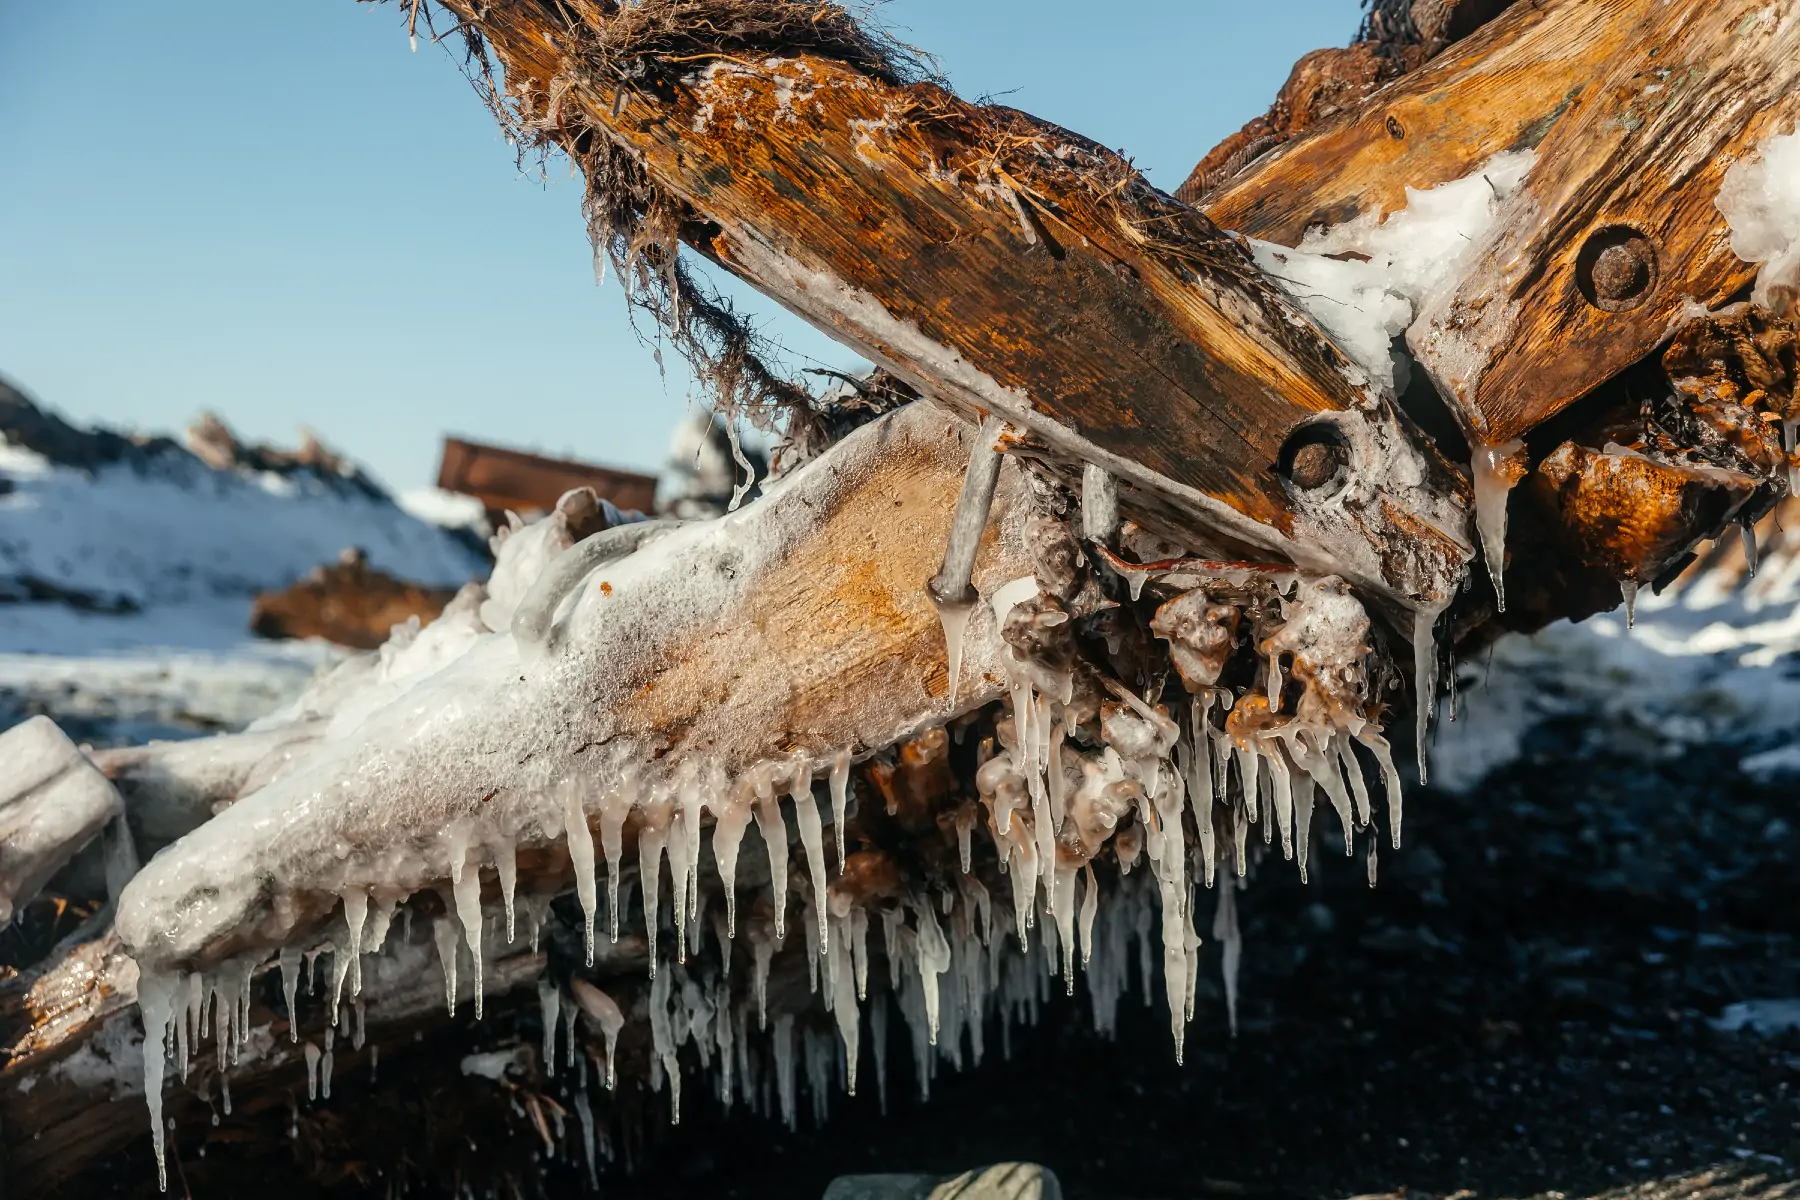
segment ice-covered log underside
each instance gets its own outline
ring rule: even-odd
[[[734,518],[680,529],[595,577],[544,648],[526,650],[501,631],[279,779],[236,802],[149,864],[127,893],[119,921],[139,962],[156,971],[209,971],[221,1020],[237,999],[249,1006],[233,1037],[269,1025],[264,993],[233,993],[274,947],[343,941],[347,894],[367,906],[367,950],[381,944],[391,923],[397,950],[371,964],[362,995],[371,1027],[416,1017],[445,998],[428,917],[442,917],[457,955],[459,905],[483,902],[497,919],[504,891],[516,938],[489,929],[488,986],[499,994],[543,971],[532,926],[585,869],[584,901],[600,910],[597,979],[616,971],[641,981],[647,951],[642,924],[621,922],[617,945],[607,935],[605,898],[589,890],[612,858],[627,875],[642,861],[638,833],[651,826],[590,798],[592,831],[569,814],[566,785],[642,771],[647,789],[666,762],[746,780],[764,767],[763,820],[810,755],[821,774],[843,772],[848,759],[950,718],[941,625],[921,585],[937,566],[970,453],[971,431],[932,409],[916,405],[861,431]],[[140,1114],[124,1123],[95,1088],[141,1106],[130,1000],[140,992],[137,967],[104,938],[6,986],[4,1008],[10,1057],[0,1113],[12,1183],[49,1183],[142,1129]],[[973,579],[985,595],[1032,569],[1022,549],[1026,509],[1017,471],[1003,470]],[[964,636],[957,704],[966,710],[995,700],[1006,680],[991,615],[977,611]],[[178,819],[183,785],[214,799],[246,770],[221,769],[196,753],[163,757],[151,804],[165,823]],[[302,1060],[284,1031],[234,1068],[240,1098],[280,1066],[302,1080]],[[670,867],[701,837],[693,795],[659,795]],[[770,867],[754,833],[745,839],[739,881],[746,895],[768,894]],[[736,915],[739,926],[766,938],[767,900]],[[241,757],[242,735],[219,739],[228,765]],[[142,768],[144,756],[112,756],[122,777]],[[801,822],[803,846],[823,848],[820,831]],[[417,891],[426,894],[398,917],[394,903]],[[812,866],[797,847],[794,877]],[[338,976],[347,1006],[357,985]],[[707,874],[717,884],[717,854],[708,854]]]
[[[890,370],[928,398],[855,434],[737,515],[712,525],[598,535],[645,547],[615,562],[575,547],[525,579],[494,616],[432,672],[336,715],[219,741],[217,756],[157,749],[101,755],[145,847],[178,836],[121,898],[117,932],[76,947],[0,992],[9,1057],[0,1126],[16,1186],[50,1185],[132,1134],[136,1063],[189,1129],[235,1080],[241,1103],[271,1112],[345,1062],[415,1030],[443,1038],[442,1000],[541,1013],[544,1052],[512,1045],[465,1068],[497,1082],[551,1144],[541,1080],[561,1054],[597,1081],[558,1092],[602,1138],[622,1124],[596,1082],[610,1072],[679,1113],[682,1075],[791,1121],[802,1067],[814,1103],[883,1052],[893,996],[923,1083],[943,1058],[1085,967],[1096,1021],[1110,1021],[1131,939],[1158,962],[1177,1054],[1193,1007],[1202,888],[1213,887],[1228,976],[1236,956],[1231,883],[1264,845],[1306,867],[1316,803],[1333,807],[1345,852],[1399,839],[1398,781],[1382,731],[1396,696],[1392,647],[1413,638],[1420,697],[1433,690],[1434,621],[1459,593],[1472,555],[1468,480],[1421,440],[1386,392],[1256,268],[1241,240],[1151,189],[1116,155],[1018,112],[967,103],[898,69],[828,6],[761,0],[451,5],[505,73],[499,109],[512,132],[565,149],[590,178],[590,220],[655,276],[679,238]],[[1288,242],[1319,212],[1355,216],[1321,154],[1386,200],[1460,176],[1523,136],[1541,158],[1494,237],[1565,272],[1566,238],[1661,196],[1723,243],[1680,186],[1623,188],[1618,164],[1642,147],[1657,179],[1677,132],[1717,152],[1765,128],[1712,101],[1793,35],[1792,11],[1724,40],[1696,5],[1561,2],[1515,9],[1351,115],[1256,163],[1208,202],[1219,219]],[[1477,448],[1474,494],[1539,476],[1546,555],[1602,530],[1589,558],[1609,587],[1649,580],[1698,536],[1767,493],[1783,450],[1721,484],[1720,465],[1680,466],[1671,440],[1617,453],[1594,413],[1483,460],[1485,409],[1418,341]],[[1792,330],[1757,310],[1691,322],[1654,369],[1718,409],[1742,399],[1743,362],[1792,391]],[[1664,42],[1700,64],[1704,85],[1646,116],[1658,136],[1596,149],[1572,133],[1631,125],[1574,85]],[[976,494],[990,435],[1008,454],[971,582],[979,604],[939,616],[927,594],[962,494]],[[1639,359],[1662,351],[1669,289],[1717,302],[1744,264],[1686,255],[1651,273],[1662,332],[1620,334]],[[1636,531],[1651,549],[1617,554],[1620,496],[1604,489],[1621,460],[1673,500]],[[1409,159],[1407,131],[1464,85],[1481,116]],[[1222,215],[1259,187],[1308,220],[1285,231]],[[1691,490],[1725,487],[1737,507],[1694,505]],[[1498,271],[1491,245],[1457,294]],[[1621,40],[1652,7],[1669,26]],[[1524,291],[1525,326],[1557,306]],[[142,1002],[151,1040],[134,1042],[131,998]],[[1465,600],[1463,631],[1489,615]]]

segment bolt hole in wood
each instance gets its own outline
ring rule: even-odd
[[[1613,225],[1599,229],[1589,237],[1578,255],[1576,267],[1577,285],[1588,303],[1604,311],[1621,312],[1635,308],[1646,300],[1655,288],[1659,273],[1657,247],[1647,236],[1629,226]]]
[[[1311,494],[1335,492],[1347,481],[1349,465],[1349,449],[1342,433],[1331,422],[1313,422],[1298,428],[1288,437],[1278,460],[1278,470],[1292,488]]]

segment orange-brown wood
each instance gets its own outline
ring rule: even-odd
[[[1765,135],[1789,129],[1800,112],[1800,0],[1671,0],[1649,6],[1603,82],[1589,87],[1539,146],[1537,163],[1452,294],[1420,314],[1408,336],[1414,351],[1477,439],[1495,445],[1519,436],[1657,348],[1696,306],[1720,306],[1752,280],[1754,268],[1730,252],[1728,227],[1714,205],[1726,171]]]
[[[1120,158],[1072,134],[1010,110],[970,105],[931,83],[893,86],[828,57],[704,56],[677,85],[629,90],[586,66],[580,26],[556,27],[536,5],[452,5],[489,40],[530,120],[562,123],[553,135],[568,145],[588,126],[626,145],[656,181],[711,226],[698,248],[836,337],[891,369],[931,398],[973,417],[997,410],[1065,461],[1110,455],[1238,517],[1240,530],[1286,529],[1291,507],[1274,467],[1292,429],[1318,414],[1371,403],[1341,354],[1254,266],[1240,245],[1198,214],[1149,188]]]
[[[1202,209],[1220,226],[1262,239],[1295,246],[1308,227],[1340,223],[1366,213],[1390,213],[1406,207],[1406,189],[1427,187],[1463,177],[1500,150],[1536,148],[1593,87],[1602,82],[1633,42],[1635,30],[1652,0],[1519,0],[1505,13],[1417,70],[1381,87],[1352,111],[1324,122],[1296,140],[1264,156],[1206,196]]]

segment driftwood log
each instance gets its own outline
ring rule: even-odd
[[[613,668],[585,673],[581,700],[506,686],[468,705],[468,719],[487,725],[494,704],[542,704],[544,746],[521,759],[529,734],[488,760],[469,754],[454,721],[420,743],[393,746],[373,732],[366,752],[340,760],[386,773],[411,793],[410,822],[395,823],[392,805],[322,806],[338,779],[303,764],[204,820],[196,803],[249,785],[251,765],[294,747],[277,733],[223,736],[225,770],[193,742],[182,755],[114,752],[106,758],[127,796],[144,795],[165,834],[185,810],[215,849],[185,844],[149,864],[134,886],[149,884],[185,851],[216,867],[221,883],[242,874],[241,854],[266,852],[267,833],[234,834],[285,812],[303,813],[277,841],[305,847],[341,838],[365,845],[434,841],[461,814],[588,744],[643,737],[686,738],[744,764],[811,746],[886,747],[951,715],[941,624],[922,587],[940,557],[972,444],[972,430],[928,406],[914,405],[867,427],[796,474],[778,492],[730,520],[744,539],[776,550],[735,583],[734,599],[724,608],[672,613],[666,602],[692,579],[693,561],[675,554],[633,601],[622,581],[611,630],[635,624],[641,634],[614,648]],[[0,1012],[8,1058],[0,1074],[0,1129],[13,1186],[29,1195],[79,1169],[84,1161],[141,1136],[142,1090],[117,1107],[96,1100],[141,1072],[134,1032],[137,970],[110,932],[68,946],[40,968],[0,985]],[[191,934],[181,967],[203,970],[269,936],[270,946],[323,926],[339,906],[338,892],[295,875]],[[1003,472],[974,579],[984,594],[1031,570],[1024,553],[1024,479],[1010,466]],[[443,1022],[441,974],[427,956],[391,996],[380,985],[366,998],[373,1037],[386,1022]],[[995,700],[1005,684],[991,617],[982,612],[967,629],[957,705],[965,711]],[[518,845],[518,893],[550,896],[567,890],[572,871],[563,845]],[[496,996],[539,974],[543,964],[520,946],[487,964]],[[302,1082],[294,1049],[277,1037],[239,1085],[240,1094],[259,1088],[265,1068]],[[642,939],[626,937],[596,970],[643,969]],[[445,875],[411,881],[424,895],[423,917],[444,911],[431,889],[450,883]],[[285,1035],[286,1018],[258,1000],[251,1019]],[[742,878],[753,886],[761,859],[751,843]],[[568,722],[573,712],[587,712],[608,728]],[[634,828],[625,832],[627,856],[635,862]],[[498,901],[499,884],[488,878],[489,902]],[[111,1027],[100,1050],[86,1048]],[[286,929],[271,921],[278,904]]]
[[[406,785],[404,818],[313,802],[341,791],[350,759],[308,763],[326,716],[196,749],[152,748],[99,755],[143,844],[202,831],[147,870],[138,890],[175,911],[234,847],[425,841],[495,797],[542,789],[569,758],[618,741],[704,749],[735,766],[833,746],[884,749],[1002,695],[1006,678],[991,617],[970,626],[953,707],[942,626],[923,589],[939,563],[978,424],[1000,417],[1007,451],[1075,489],[1090,464],[1116,480],[1125,514],[1197,552],[1275,560],[1344,573],[1394,622],[1451,601],[1472,558],[1463,447],[1439,449],[1255,266],[1234,232],[1292,244],[1310,227],[1402,207],[1406,190],[1461,178],[1500,149],[1536,148],[1541,168],[1443,309],[1424,314],[1409,337],[1476,446],[1532,437],[1519,472],[1538,524],[1521,532],[1586,584],[1657,573],[1765,485],[1748,473],[1731,510],[1689,502],[1666,470],[1613,496],[1582,487],[1602,419],[1582,410],[1626,369],[1658,354],[1689,297],[1715,306],[1743,287],[1750,268],[1730,257],[1710,202],[1725,162],[1793,111],[1793,4],[1554,0],[1523,4],[1209,188],[1203,214],[1158,194],[1103,148],[1020,113],[977,105],[816,39],[678,54],[655,40],[624,41],[610,4],[448,4],[504,71],[503,111],[514,133],[564,148],[589,175],[591,216],[604,237],[634,205],[633,255],[651,276],[669,270],[676,237],[885,367],[948,413],[919,403],[862,431],[732,521],[748,541],[775,545],[715,608],[654,616],[622,610],[625,649],[580,646],[555,691],[475,674],[424,743],[393,747],[373,724],[357,771]],[[137,974],[114,932],[99,927],[0,988],[0,1145],[13,1191],[35,1195],[140,1134],[142,1097],[120,1091],[117,1056],[131,1056]],[[299,852],[278,856],[272,888],[175,931],[127,922],[126,934],[161,967],[196,970],[324,930],[337,916],[342,879],[313,874]],[[286,1106],[304,1065],[265,977],[250,1007],[258,1057],[236,1074],[242,1105]],[[429,966],[365,993],[371,1047],[444,1032],[439,975]],[[1030,571],[1027,473],[1007,465],[974,578],[983,595]],[[1573,543],[1655,492],[1676,497],[1640,561]],[[1595,303],[1592,237],[1640,254],[1626,227],[1652,249],[1638,304]],[[1322,500],[1296,465],[1323,428],[1364,486]],[[530,1004],[515,992],[544,969],[542,953],[512,945],[485,963],[498,1014]],[[571,875],[566,850],[526,839],[517,859],[521,895],[565,892]],[[648,955],[628,937],[599,955],[591,976],[630,992]],[[424,921],[441,914],[445,874],[429,861],[399,884]],[[864,769],[872,791],[904,809],[906,754]],[[519,737],[496,747],[464,735],[507,704],[517,708]],[[1530,620],[1566,614],[1575,603],[1551,566]],[[181,1112],[188,1120],[214,1097],[204,1067]],[[671,595],[701,553],[657,567]],[[1464,633],[1492,618],[1476,607],[1457,626]]]

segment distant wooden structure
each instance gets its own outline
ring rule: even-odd
[[[469,495],[481,501],[493,520],[508,509],[523,515],[551,509],[563,493],[586,485],[620,509],[635,509],[649,514],[654,509],[656,477],[578,461],[553,458],[446,436],[437,484],[444,490]]]

